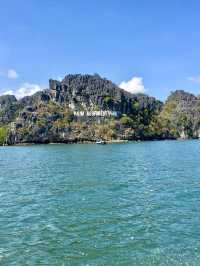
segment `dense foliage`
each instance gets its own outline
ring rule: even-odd
[[[7,127],[5,126],[1,127],[0,128],[0,145],[6,144],[7,134]]]

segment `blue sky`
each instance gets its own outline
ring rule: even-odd
[[[128,81],[134,77],[138,77],[130,84],[146,90],[146,93],[163,100],[172,90],[183,89],[200,95],[200,1],[196,0],[169,0],[165,1],[157,0],[106,0],[97,1],[87,0],[76,0],[72,1],[62,0],[9,0],[1,1],[0,10],[1,14],[0,19],[0,93],[10,90],[15,91],[22,89],[21,93],[33,91],[38,88],[48,86],[48,79],[61,77],[68,73],[98,73],[118,84],[124,81]]]

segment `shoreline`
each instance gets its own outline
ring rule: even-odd
[[[71,141],[67,142],[30,142],[18,143],[12,144],[0,145],[0,147],[17,146],[26,146],[43,145],[63,145],[82,144],[94,144],[99,145],[95,143],[97,142],[95,141]],[[147,142],[152,141],[150,142],[161,141],[184,141],[199,140],[200,138],[195,138],[183,139],[179,138],[175,139],[170,139],[170,138],[168,139],[154,139],[136,140],[124,140],[120,139],[116,140],[108,140],[104,142],[107,144],[121,144],[134,143]]]

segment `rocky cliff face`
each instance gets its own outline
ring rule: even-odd
[[[70,108],[76,111],[87,111],[108,110],[116,112],[118,115],[125,114],[129,114],[133,112],[133,107],[132,103],[135,101],[139,102],[140,108],[156,108],[157,102],[153,97],[149,97],[145,95],[134,95],[127,92],[121,89],[110,81],[102,78],[98,75],[79,75],[67,75],[61,82],[54,80],[49,80],[49,86],[50,92],[52,99],[62,105],[67,103],[70,107]]]
[[[67,143],[72,142],[94,141],[100,137],[107,140],[114,139],[126,139],[135,140],[160,139],[184,137],[196,137],[199,133],[199,98],[182,91],[177,91],[171,94],[164,105],[159,101],[152,97],[145,95],[139,95],[131,94],[121,89],[110,81],[97,75],[67,75],[61,82],[54,80],[49,80],[49,89],[37,93],[32,96],[26,97],[18,101],[14,96],[0,96],[0,127],[6,129],[7,134],[4,138],[10,144],[30,142],[38,143],[61,142]],[[0,134],[0,140],[3,138]]]
[[[193,94],[180,90],[173,92],[168,98],[165,104],[161,113],[161,117],[163,118],[163,123],[165,122],[166,126],[167,126],[176,133],[177,136],[181,138],[195,138],[199,137],[200,119],[200,98],[193,95]]]
[[[0,125],[2,125],[8,123],[13,120],[14,120],[17,114],[17,111],[19,108],[20,107],[18,102],[15,96],[11,95],[4,95],[0,97]]]

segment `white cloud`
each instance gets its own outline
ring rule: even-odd
[[[25,96],[30,96],[37,92],[38,91],[40,91],[44,89],[44,87],[40,85],[36,84],[34,84],[26,82],[27,83],[22,84],[22,86],[16,90],[15,91],[13,90],[8,90],[4,92],[3,91],[3,95],[15,95],[17,99],[20,99],[24,97]]]
[[[9,70],[5,72],[3,71],[0,72],[0,76],[5,77],[9,79],[17,79],[19,75],[18,74],[14,69],[9,69]]]
[[[119,84],[119,87],[129,92],[134,94],[137,93],[144,93],[146,91],[143,83],[143,78],[141,77],[134,77],[132,78],[128,81],[124,81]]]
[[[18,77],[18,73],[13,69],[9,69],[7,73],[7,77],[10,79],[17,79]]]
[[[14,91],[12,90],[8,90],[4,92],[3,91],[2,95],[14,95]]]
[[[198,76],[194,76],[188,77],[188,80],[191,81],[195,82],[200,83],[200,75],[196,75]]]
[[[24,83],[16,92],[15,94],[17,98],[23,98],[25,96],[30,96],[37,92],[38,91],[42,90],[43,88],[39,85],[38,84]]]

